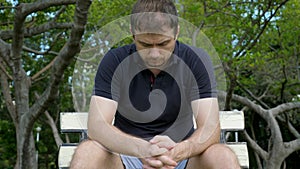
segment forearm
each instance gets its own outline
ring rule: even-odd
[[[173,157],[176,161],[186,159],[200,154],[206,150],[210,146],[214,144],[219,142],[220,134],[219,111],[217,98],[203,98],[205,99],[200,99],[192,101],[191,103],[194,116],[196,122],[197,128],[193,134],[187,140],[180,143],[171,151]]]
[[[139,157],[142,156],[147,156],[148,151],[151,144],[144,140],[127,134],[121,131],[112,125],[112,122],[117,108],[117,104],[115,101],[111,100],[101,97],[96,96],[92,96],[89,113],[88,124],[88,133],[90,138],[98,142],[105,147],[110,151]]]
[[[170,153],[174,160],[178,162],[179,161],[198,155],[205,151],[208,147],[214,144],[219,143],[220,137],[220,127],[218,124],[215,129],[216,130],[211,131],[210,133],[201,131],[201,129],[196,129],[192,136],[185,140],[177,144],[170,152]]]
[[[125,154],[133,156],[140,157],[149,156],[147,150],[149,149],[150,143],[142,139],[135,137],[129,135],[121,131],[115,127],[110,124],[106,124],[105,122],[102,122],[97,124],[97,129],[89,128],[89,137],[94,140],[95,140],[108,149],[108,151],[111,151],[116,153]]]

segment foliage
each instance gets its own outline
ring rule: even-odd
[[[178,0],[176,4],[180,17],[195,25],[210,39],[223,63],[229,67],[225,70],[228,78],[227,83],[232,92],[256,101],[258,105],[267,109],[283,103],[300,101],[300,50],[300,5],[298,0],[279,1],[275,0],[256,1],[232,0],[199,1],[191,0]],[[89,63],[84,55],[88,48],[92,36],[107,24],[120,18],[129,15],[134,1],[130,0],[94,0],[90,8],[88,21],[85,34],[82,43],[82,52],[72,62],[65,72],[63,81],[59,86],[59,97],[48,109],[56,123],[58,122],[58,113],[66,111],[87,111],[88,107],[83,106],[88,100],[80,100],[82,93],[75,93],[84,89],[91,92],[83,94],[90,95],[93,87],[93,76],[79,77],[85,79],[84,84],[74,81],[75,73],[84,69],[93,72],[98,68],[96,63],[92,68],[84,66]],[[23,58],[22,64],[27,75],[33,77],[42,69],[51,63],[68,39],[71,32],[67,29],[51,29],[46,32],[26,38],[23,46],[40,52],[55,51],[55,53],[40,54],[28,51],[22,53]],[[0,94],[0,110],[1,114],[0,129],[0,168],[12,167],[16,158],[15,131],[10,119],[2,96]],[[43,168],[54,168],[57,147],[52,137],[52,131],[47,123],[47,119],[43,114],[36,122],[34,126],[42,126],[42,130],[39,143],[35,144],[39,152],[39,165]],[[245,109],[247,130],[262,148],[268,149],[270,133],[265,121],[252,111],[237,103],[231,103],[231,108]],[[59,6],[48,8],[42,11],[36,12],[26,18],[25,27],[29,28],[44,24],[53,18],[58,11],[63,10],[62,14],[56,19],[57,23],[73,22],[74,5],[68,5],[62,8]],[[37,99],[36,94],[42,94],[49,83],[50,71],[46,71],[32,80],[29,104],[33,105]],[[14,12],[13,8],[0,8],[0,30],[8,30],[13,29]],[[299,109],[286,112],[279,117],[290,121],[298,132],[300,131],[300,116]],[[296,168],[299,164],[299,150],[286,159],[287,168]],[[290,132],[285,122],[278,120],[280,125],[284,140],[289,141],[296,138]],[[129,37],[115,44],[114,48],[129,43],[133,40]],[[110,44],[101,41],[102,54],[109,49]],[[254,158],[254,153],[251,153],[251,168],[258,168],[257,162]],[[5,1],[0,4],[5,7],[12,6],[11,2]],[[111,27],[116,33],[123,30],[118,27]],[[191,41],[187,38],[182,38],[181,41]],[[199,45],[202,41],[197,41],[195,45]],[[10,44],[11,39],[4,40]],[[12,87],[10,92],[15,93]],[[14,85],[10,79],[9,84]],[[74,97],[78,99],[73,103]],[[183,31],[186,29],[181,25]],[[109,36],[118,36],[113,34]],[[36,130],[33,135],[36,136]],[[10,69],[6,70],[11,73]]]
[[[16,156],[16,146],[15,131],[14,126],[9,120],[0,118],[0,168],[13,168],[15,162]]]
[[[273,0],[261,1],[241,1],[237,0],[201,1],[185,0],[179,2],[178,6],[180,15],[199,27],[210,39],[216,49],[224,64],[228,66],[226,72],[228,79],[228,92],[232,92],[257,101],[257,104],[267,109],[271,108],[283,103],[297,101],[300,90],[300,70],[299,51],[300,43],[298,35],[300,34],[299,25],[299,4],[296,0],[284,1],[277,1]],[[251,114],[254,112],[246,109],[240,104],[232,103],[229,107],[240,109],[245,109],[247,130],[255,139],[262,148],[267,150],[269,145],[270,131],[264,120],[257,115]],[[287,112],[279,118],[288,119],[299,133],[299,109],[296,110]],[[296,138],[287,128],[286,122],[280,122],[282,133],[285,141],[290,141]],[[288,168],[299,165],[299,161],[288,158],[287,164]],[[250,164],[253,168],[258,167],[254,159],[251,159],[252,163]],[[296,152],[294,156],[300,153]]]
[[[36,161],[36,147],[41,154],[46,152],[45,157],[40,158],[42,162],[45,159],[50,161],[45,162],[46,168],[55,166],[56,152],[57,148],[53,140],[49,139],[39,142],[34,145],[34,127],[48,124],[52,127],[42,133],[49,135],[55,134],[55,123],[52,119],[57,117],[60,110],[74,109],[64,100],[70,100],[71,93],[70,86],[61,85],[61,82],[69,83],[71,74],[73,70],[72,60],[79,50],[80,42],[86,24],[87,16],[87,12],[90,5],[90,1],[86,1],[78,0],[75,7],[75,1],[71,0],[65,1],[35,1],[28,0],[24,1],[11,1],[1,2],[0,11],[1,16],[0,47],[0,71],[2,94],[4,101],[1,105],[5,104],[16,130],[17,154],[15,168],[37,168]],[[57,145],[62,141],[54,137]],[[59,89],[67,91],[64,93],[58,93]],[[47,113],[47,119],[42,116],[44,112]],[[48,116],[49,111],[53,117]],[[10,20],[1,18],[13,18]],[[49,144],[54,146],[45,146]],[[61,105],[65,108],[60,108]],[[57,99],[59,95],[61,98]],[[62,104],[59,104],[60,100]],[[47,129],[47,127],[42,128]]]

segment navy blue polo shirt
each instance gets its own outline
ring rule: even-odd
[[[135,44],[128,45],[118,48],[110,50],[102,59],[96,75],[95,80],[93,95],[101,96],[118,102],[118,108],[115,117],[115,121],[114,125],[122,131],[131,135],[136,136],[148,140],[157,135],[167,135],[176,142],[183,140],[192,134],[193,130],[193,120],[192,122],[193,113],[191,107],[191,101],[198,99],[212,97],[216,97],[216,84],[213,72],[213,67],[210,58],[204,50],[183,44],[177,41],[173,54],[170,58],[165,68],[155,77],[152,72],[145,67],[142,60],[137,52]]]

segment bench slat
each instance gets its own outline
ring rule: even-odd
[[[88,113],[86,112],[64,112],[60,114],[60,123],[61,131],[62,133],[71,132],[80,132],[83,130],[87,130],[87,125]],[[242,111],[220,111],[220,125],[222,130],[229,130],[231,131],[244,130],[244,115]]]
[[[86,112],[62,112],[60,115],[60,128],[62,133],[78,132],[82,132],[83,130],[87,130],[87,125],[88,113]]]
[[[239,130],[244,130],[245,126],[244,119],[244,115],[243,111],[220,111],[220,121],[221,129],[224,130],[236,131]]]
[[[67,146],[63,145],[61,146],[60,146],[58,158],[58,164],[59,168],[68,168],[70,165],[70,163],[72,159],[73,153],[74,155],[75,149],[78,147],[75,145],[69,146],[69,145]]]
[[[236,155],[237,155],[238,159],[239,162],[241,167],[245,168],[249,168],[249,161],[247,145],[246,143],[227,143],[226,145],[231,148]]]

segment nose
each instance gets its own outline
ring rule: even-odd
[[[160,56],[160,52],[158,48],[153,48],[149,49],[149,54],[151,58],[156,58]]]

